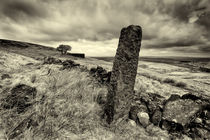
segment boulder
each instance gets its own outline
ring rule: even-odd
[[[42,64],[62,64],[62,61],[59,59],[52,57],[45,57],[44,59],[44,63]]]
[[[134,120],[136,122],[138,122],[138,119],[137,114],[140,112],[147,112],[148,111],[146,105],[142,104],[140,105],[135,105],[131,106],[129,113],[129,119]]]
[[[163,96],[157,94],[151,93],[146,93],[148,94],[143,94],[139,95],[141,96],[141,102],[144,102],[146,105],[148,109],[150,117],[151,116],[155,113],[156,110],[162,110],[162,107],[164,103],[165,99]]]
[[[134,127],[136,127],[137,124],[136,123],[134,120],[130,120],[129,118],[128,123],[128,124]]]
[[[200,118],[198,117],[193,121],[198,124],[202,124],[203,122],[204,121]]]
[[[138,119],[140,123],[143,127],[147,127],[150,123],[149,118],[150,120],[148,113],[144,112],[139,112],[137,115]]]
[[[154,113],[151,117],[151,122],[155,125],[159,125],[162,119],[162,113],[161,109],[156,109]]]
[[[99,83],[104,84],[106,84],[110,82],[111,72],[107,72],[103,67],[99,66],[96,67],[98,68],[91,68],[90,70],[90,74],[97,79]]]
[[[181,124],[183,126],[184,126],[190,123],[196,114],[201,108],[202,106],[199,104],[198,104],[192,100],[188,99],[184,100],[182,99],[178,99],[176,100],[168,101],[164,107],[163,116],[164,119],[171,122],[175,122]]]
[[[63,71],[65,69],[69,69],[80,66],[80,64],[78,64],[71,60],[67,60],[62,62],[63,68],[62,67]]]

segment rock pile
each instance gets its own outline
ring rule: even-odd
[[[42,64],[54,64],[63,65],[62,69],[61,67],[62,70],[66,69],[70,69],[74,67],[80,66],[80,64],[78,64],[71,60],[67,60],[63,61],[59,59],[52,57],[45,57],[44,59],[44,63]]]
[[[143,95],[135,99],[135,104],[131,106],[129,114],[129,118],[133,120],[138,124],[142,125],[143,127],[147,127],[152,123],[157,126],[161,127],[162,129],[166,130],[173,135],[180,136],[184,134],[192,138],[210,139],[210,102],[192,94],[186,94],[182,96],[176,95],[172,95],[169,99],[165,100],[161,96],[154,94],[149,94],[147,95]]]
[[[99,66],[96,67],[98,68],[91,68],[90,70],[90,74],[97,79],[98,82],[102,84],[108,84],[110,82],[111,72],[107,72],[106,70]]]
[[[53,57],[45,57],[44,59],[44,63],[42,64],[62,64],[62,61],[59,59],[57,59]]]
[[[10,93],[6,98],[2,100],[2,102],[1,106],[5,109],[12,109],[16,107],[17,108],[17,112],[20,113],[25,112],[27,108],[33,104],[32,102],[33,100],[36,96],[37,91],[36,88],[31,87],[23,84],[19,85],[17,85],[17,86],[11,89]]]
[[[71,68],[80,66],[80,64],[78,64],[71,60],[67,60],[62,62],[63,68],[62,67],[63,71],[65,69],[71,69]]]

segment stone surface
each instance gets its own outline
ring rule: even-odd
[[[202,119],[200,118],[196,118],[194,122],[200,124],[202,124]]]
[[[141,44],[142,34],[142,30],[140,26],[137,26],[131,25],[126,28],[122,28],[120,36],[119,43],[114,61],[112,71],[110,83],[110,85],[108,89],[108,101],[104,110],[107,117],[107,122],[110,124],[114,119],[118,119],[128,114],[130,108],[131,96],[132,92],[133,94],[134,87],[137,71],[138,65],[139,55]]]
[[[128,124],[134,127],[136,127],[136,122],[134,120],[130,120],[129,118]]]
[[[62,61],[53,57],[45,57],[44,60],[44,64],[62,64]]]
[[[157,109],[152,116],[151,120],[154,125],[159,125],[162,119],[162,113],[160,109]]]
[[[99,83],[104,84],[109,83],[110,82],[111,72],[108,72],[103,68],[99,66],[96,67],[98,68],[91,68],[90,70],[90,74],[97,79]]]
[[[149,111],[149,113],[151,116],[156,112],[154,111],[159,110],[161,109],[163,104],[165,100],[166,99],[162,96],[157,94],[151,93],[148,93],[144,94],[140,94],[141,98],[140,100],[145,103]]]
[[[144,104],[140,105],[135,105],[131,106],[129,113],[129,119],[131,119],[135,121],[136,123],[138,120],[137,114],[140,112],[147,112],[147,108],[146,105],[142,105]]]
[[[184,126],[188,124],[192,121],[192,119],[201,108],[201,105],[198,104],[192,100],[188,99],[185,100],[179,99],[176,100],[168,101],[164,108],[163,114],[163,118],[168,121],[173,122],[174,122],[175,119],[177,124],[178,123]]]
[[[142,117],[137,113],[142,112],[147,113],[152,124],[149,125],[146,129],[147,132],[153,134],[153,129],[160,129],[164,130],[170,134],[170,139],[188,139],[192,138],[195,139],[208,139],[210,132],[210,104],[207,98],[200,97],[189,93],[181,96],[174,94],[169,97],[171,98],[166,99],[156,94],[152,93],[143,94],[139,92],[133,100],[132,106],[131,106],[129,114],[129,118],[133,120],[138,120],[137,116]],[[138,125],[149,121],[141,121],[144,119],[140,119],[139,121],[136,121]],[[142,124],[145,126],[147,124]]]
[[[143,127],[147,127],[150,123],[149,118],[150,120],[148,113],[144,112],[139,112],[137,115],[140,123]]]
[[[71,60],[66,60],[62,62],[63,67],[62,70],[67,69],[69,69],[80,66],[80,64],[78,64]]]

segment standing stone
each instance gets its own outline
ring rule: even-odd
[[[137,26],[131,25],[126,28],[122,29],[116,54],[113,65],[110,83],[108,90],[107,102],[106,104],[105,111],[106,119],[109,124],[114,120],[121,118],[128,114],[130,107],[130,103],[134,88],[135,80],[137,72],[138,63],[140,48],[141,46],[142,30],[140,26]]]

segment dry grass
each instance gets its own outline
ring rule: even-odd
[[[165,78],[163,81],[164,83],[173,84],[175,83],[175,80],[170,78]]]
[[[187,83],[184,82],[177,79],[176,79],[169,77],[161,77],[150,73],[142,72],[144,73],[140,73],[140,75],[148,78],[159,82],[163,84],[164,83],[169,84],[173,86],[180,87],[178,88],[183,88],[187,87]]]
[[[187,87],[187,83],[186,83],[182,81],[178,81],[174,79],[170,78],[166,78],[162,81],[165,83],[170,84],[177,87],[182,88],[183,88]]]
[[[32,119],[40,125],[36,126],[32,126],[24,129],[23,133],[15,139],[25,139],[29,140],[32,139],[36,140],[49,139],[89,139],[93,140],[104,139],[116,139],[125,140],[129,139],[133,140],[138,139],[160,139],[162,138],[169,139],[167,132],[163,131],[159,128],[153,127],[148,131],[140,126],[133,126],[126,120],[116,125],[107,126],[105,122],[101,118],[103,111],[103,107],[98,105],[97,100],[99,95],[106,95],[107,91],[106,87],[100,85],[89,75],[87,71],[81,71],[81,69],[73,69],[60,71],[58,65],[41,65],[41,63],[29,65],[24,65],[31,62],[29,61],[22,66],[18,66],[15,70],[11,69],[12,80],[11,78],[12,84],[5,86],[6,82],[2,82],[4,88],[5,92],[1,92],[1,100],[10,93],[5,89],[8,88],[8,90],[18,84],[25,84],[34,87],[36,87],[38,92],[35,100],[31,101],[35,104],[23,114],[17,114],[16,109],[6,110],[0,109],[0,128],[5,138],[25,119],[29,116],[34,113]],[[137,76],[136,85],[135,87],[137,92],[146,93],[168,94],[168,92],[174,93],[173,91],[167,90],[164,86],[169,84],[162,84],[162,78],[150,73],[145,73],[145,74]],[[83,60],[77,60],[88,67],[99,64],[96,60],[87,59]],[[109,71],[112,65],[108,63],[99,63],[104,65]],[[150,131],[156,131],[153,133]]]
[[[34,83],[32,82],[35,80],[26,80],[32,83],[24,83],[26,84],[37,87],[38,91],[36,98],[34,101],[34,105],[23,114],[17,114],[16,109],[6,110],[0,109],[1,120],[1,125],[4,131],[5,138],[9,136],[16,126],[18,126],[23,120],[28,118],[32,113],[36,114],[31,118],[39,124],[38,126],[32,126],[28,129],[29,128],[23,128],[23,133],[15,138],[18,139],[25,139],[29,140],[44,139],[71,139],[75,140],[80,139],[89,139],[93,140],[104,139],[122,139],[120,140],[129,139],[133,140],[138,139],[158,139],[162,135],[167,138],[167,134],[161,130],[157,130],[161,133],[150,134],[143,128],[130,125],[127,121],[123,121],[117,125],[113,125],[109,127],[106,126],[104,122],[101,118],[103,111],[102,107],[97,104],[97,96],[103,94],[107,94],[107,90],[106,87],[96,84],[96,81],[90,77],[88,73],[80,71],[80,69],[76,69],[60,71],[57,69],[53,69],[49,76],[40,77],[36,74],[36,79]],[[1,94],[3,99],[8,93],[9,89]],[[44,87],[46,88],[40,88],[39,86]]]
[[[180,82],[182,81],[176,83],[177,88],[178,87],[183,88],[187,87],[187,84],[184,82]]]
[[[45,79],[47,84],[47,91],[40,91],[36,98],[37,102],[29,111],[22,115],[17,114],[15,110],[1,110],[3,122],[8,122],[4,124],[6,131],[10,132],[19,122],[33,112],[36,112],[36,118],[41,117],[45,118],[39,123],[43,125],[39,128],[33,129],[28,133],[29,129],[26,136],[26,131],[22,137],[23,138],[30,139],[43,139],[47,138],[51,139],[71,137],[72,134],[82,137],[83,133],[86,133],[85,137],[91,137],[93,133],[91,131],[98,127],[100,123],[100,113],[101,109],[95,100],[98,94],[102,92],[106,92],[106,89],[103,87],[98,87],[92,83],[92,80],[88,76],[88,74],[75,69],[71,71],[64,71],[51,73],[51,76],[47,79]],[[65,137],[63,133],[64,131],[69,132],[69,134],[65,134]],[[39,102],[44,96],[44,102]],[[32,136],[29,138],[29,134]]]

